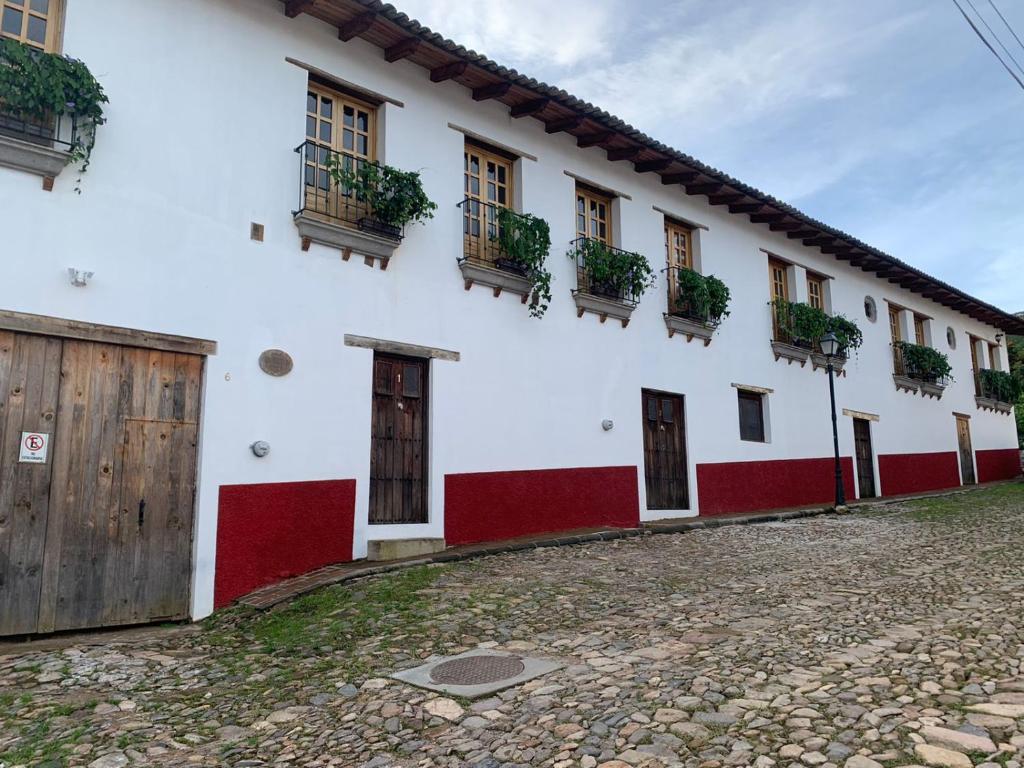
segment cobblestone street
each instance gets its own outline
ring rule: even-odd
[[[735,526],[531,551],[404,571],[323,589],[265,614],[235,607],[193,627],[163,629],[139,638],[110,634],[103,644],[68,643],[48,650],[0,649],[0,764],[112,768],[129,765],[474,766],[606,766],[844,766],[852,768],[911,765],[1020,767],[1024,758],[1024,485],[1017,484],[854,512],[763,525]],[[562,661],[564,668],[487,699],[454,700],[386,679],[397,668],[414,666],[432,654],[455,654],[483,645]]]

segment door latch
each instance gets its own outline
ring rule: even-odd
[[[138,525],[141,529],[144,523],[145,500],[140,498],[138,509]]]

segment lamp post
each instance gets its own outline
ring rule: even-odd
[[[826,359],[826,369],[828,374],[829,384],[834,451],[835,489],[835,506],[837,510],[845,509],[845,495],[840,457],[835,396],[834,373],[834,360],[840,349],[840,342],[834,333],[830,331],[820,339],[819,344],[821,350]]]

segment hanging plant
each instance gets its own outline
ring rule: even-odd
[[[729,289],[722,280],[712,275],[703,276],[693,270],[684,268],[677,270],[676,280],[679,289],[676,301],[677,307],[686,315],[697,318],[708,324],[717,326],[723,318],[729,315],[728,305],[731,297]]]
[[[841,354],[845,356],[848,351],[859,349],[863,342],[863,334],[855,322],[840,314],[828,316],[825,326],[826,332],[832,332],[839,341]]]
[[[109,101],[101,86],[82,61],[68,57],[43,52],[12,39],[0,39],[0,109],[4,114],[37,128],[53,131],[59,128],[57,121],[61,118],[70,119],[73,127],[72,136],[68,142],[71,162],[81,163],[80,172],[84,173],[89,166],[96,139],[96,128],[106,122],[102,107]]]
[[[332,179],[336,184],[366,203],[379,223],[398,232],[408,224],[432,218],[437,205],[428,198],[424,192],[419,172],[403,171],[393,167],[372,162],[358,162],[354,168],[344,155],[331,154],[326,163]]]
[[[550,250],[550,227],[544,219],[528,214],[519,214],[507,208],[497,208],[497,235],[492,238],[496,240],[501,253],[520,270],[532,283],[529,306],[531,315],[538,318],[542,317],[548,308],[551,298],[551,274],[544,266]]]
[[[802,302],[791,302],[776,298],[771,303],[780,340],[788,340],[796,345],[817,351],[821,337],[830,332],[836,336],[840,345],[840,356],[846,356],[849,350],[859,348],[863,342],[863,335],[856,323],[842,315],[831,316],[822,310]]]
[[[989,369],[981,369],[979,372],[980,388],[983,396],[1005,403],[1016,403],[1024,393],[1024,382],[1017,376],[1005,371]]]
[[[930,347],[903,341],[896,341],[894,345],[902,359],[905,373],[909,377],[927,382],[937,382],[947,378],[951,378],[951,366],[946,355]]]
[[[641,254],[614,248],[598,240],[589,238],[579,238],[566,255],[581,265],[589,281],[587,288],[593,294],[608,296],[613,298],[638,300],[645,290],[653,285],[655,274],[646,258]]]

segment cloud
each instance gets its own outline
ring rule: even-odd
[[[593,0],[583,3],[542,0],[517,0],[513,2],[465,2],[461,0],[408,0],[400,4],[402,10],[446,37],[502,63],[526,70],[527,74],[535,74],[538,62],[551,63],[561,67],[570,67],[585,61],[602,61],[610,55],[609,37],[618,25],[616,9],[617,0]]]

